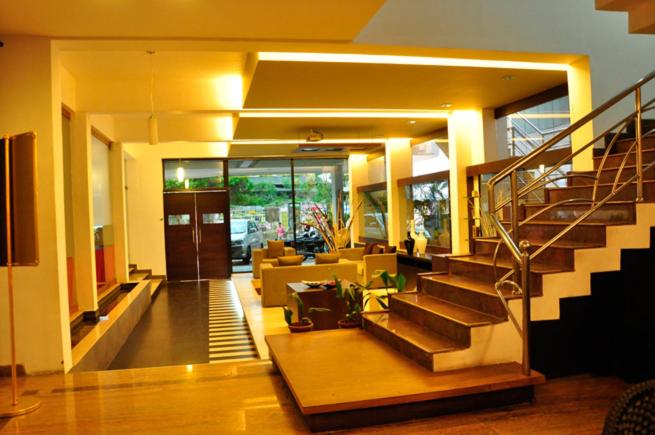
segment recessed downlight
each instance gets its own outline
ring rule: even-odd
[[[440,104],[440,107],[443,108],[450,108],[454,105],[451,103],[448,102]]]
[[[413,125],[416,124],[417,121],[415,120],[409,120],[408,123]]]
[[[505,75],[501,77],[502,80],[509,81],[514,80],[516,77],[513,75]]]

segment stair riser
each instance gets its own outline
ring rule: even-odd
[[[433,355],[425,352],[419,348],[404,340],[395,335],[386,329],[379,326],[364,317],[363,320],[363,326],[365,330],[397,351],[408,357],[427,369],[431,371],[434,371],[435,364]]]
[[[634,204],[609,204],[594,212],[585,222],[590,222],[615,223],[619,222],[624,223],[634,223],[635,219],[635,209]],[[559,206],[551,209],[538,215],[535,219],[546,221],[573,221],[589,210],[590,205],[586,204],[577,205]],[[535,215],[547,206],[527,206],[525,208],[527,217]]]
[[[454,321],[418,307],[403,300],[391,298],[390,310],[420,325],[425,328],[450,338],[460,344],[467,347],[470,346],[470,328]]]
[[[621,165],[626,155],[618,154],[610,154],[605,161],[604,167],[617,167]],[[643,155],[643,163],[646,164],[655,161],[655,150],[650,149],[648,150],[644,150]],[[625,165],[636,165],[636,154],[633,150],[630,154],[626,160]],[[597,156],[599,157],[594,157],[594,168],[598,169],[602,160],[602,156]]]
[[[423,280],[421,284],[421,291],[429,295],[481,312],[500,318],[506,318],[507,314],[500,300],[497,296],[490,294],[486,294],[457,287],[448,284],[430,280]]]
[[[558,248],[549,248],[537,257],[535,262],[538,264],[543,264],[556,265],[565,268],[573,268],[574,260],[574,249]],[[475,251],[476,255],[486,255],[493,256],[496,245],[491,243],[476,241],[475,244]],[[498,259],[505,260],[511,259],[511,255],[508,248],[503,243],[498,252]],[[535,246],[530,248],[530,252],[535,251],[538,247]]]
[[[605,227],[579,225],[572,229],[559,240],[565,241],[576,241],[584,243],[605,244],[606,236]],[[545,242],[551,239],[566,227],[566,225],[554,225],[534,224],[528,223],[519,228],[520,239],[527,239],[533,241]]]
[[[477,280],[488,283],[492,285],[510,269],[500,267],[497,267],[497,277],[494,273],[494,268],[490,265],[480,264],[461,261],[457,261],[453,259],[449,261],[449,270],[451,274],[470,277],[475,277]],[[530,276],[531,294],[541,294],[542,288],[542,280],[540,274],[531,273]]]
[[[627,152],[634,143],[634,139],[630,139],[628,140],[618,140],[614,145],[612,149],[613,153],[623,153]],[[655,149],[655,137],[642,137],[642,145],[643,149]],[[646,134],[645,130],[642,134]]]
[[[548,193],[547,198],[550,203],[558,202],[562,200],[578,198],[591,199],[593,191],[593,186],[586,187],[553,189],[546,190]],[[636,196],[636,185],[632,184],[624,189],[612,198],[612,201],[633,201]],[[655,201],[655,183],[644,183],[644,199],[650,202]],[[603,186],[598,188],[596,199],[601,200],[611,192],[611,186]]]
[[[618,169],[603,170],[600,175],[599,184],[614,183],[618,170]],[[568,184],[570,186],[593,186],[596,180],[585,177],[570,177]],[[622,170],[619,182],[627,181],[630,178],[634,176],[636,172],[636,168],[632,167],[627,167]],[[655,180],[655,167],[654,167],[644,172],[644,180]],[[597,176],[594,172],[593,176]]]

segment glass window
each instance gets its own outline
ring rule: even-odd
[[[450,166],[448,154],[448,139],[436,139],[424,143],[418,144],[412,147],[412,168],[413,176],[417,176],[422,175],[449,170]]]
[[[360,236],[367,238],[383,240],[388,240],[387,219],[387,194],[386,190],[377,190],[373,191],[362,192],[362,205],[360,213],[361,216],[359,220],[360,226]]]
[[[408,219],[413,219],[416,233],[423,233],[428,240],[428,245],[444,249],[449,251],[451,246],[450,202],[449,197],[449,181],[446,179],[436,181],[406,186],[405,190],[408,207]]]
[[[296,248],[299,254],[313,257],[316,252],[323,252],[326,248],[324,240],[320,233],[314,226],[315,223],[311,207],[317,207],[328,215],[333,223],[338,209],[345,224],[349,216],[348,201],[348,192],[345,188],[348,182],[347,177],[348,170],[347,159],[314,159],[312,160],[294,160],[294,174],[296,217]]]
[[[505,129],[507,133],[507,145],[510,156],[521,156],[527,154],[550,139],[570,125],[569,96],[564,96],[509,115],[497,120],[497,129]],[[570,136],[558,143],[554,148],[570,147]]]
[[[223,160],[217,159],[175,159],[173,160],[164,160],[164,190],[173,190],[188,189],[193,190],[224,187]]]
[[[203,224],[223,224],[224,222],[224,214],[222,213],[206,213],[204,214],[203,215]]]
[[[188,214],[180,214],[176,215],[168,215],[168,225],[170,226],[181,225],[190,225],[190,215]]]

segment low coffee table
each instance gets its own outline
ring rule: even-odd
[[[324,287],[310,287],[300,282],[294,282],[292,283],[287,283],[287,296],[290,297],[293,293],[297,293],[303,302],[306,311],[312,307],[329,308],[330,312],[315,312],[306,314],[314,324],[314,330],[338,329],[337,321],[345,317],[346,311],[344,302],[336,298],[336,288],[327,289]],[[297,310],[296,303],[289,299],[289,306],[294,312],[294,316],[297,315]]]

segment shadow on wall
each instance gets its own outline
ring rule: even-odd
[[[560,320],[531,322],[531,361],[534,368],[549,377],[563,376],[584,373],[617,376],[628,382],[638,382],[655,377],[655,323],[653,316],[655,301],[654,277],[652,268],[655,263],[655,228],[651,228],[651,241],[649,249],[629,249],[621,251],[621,271],[594,273],[591,277],[591,296],[565,298],[560,301]]]

